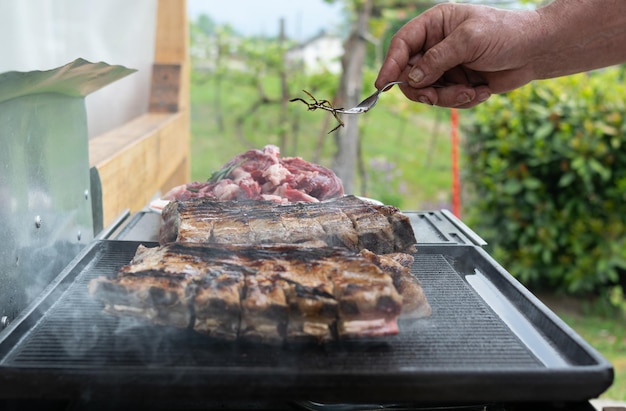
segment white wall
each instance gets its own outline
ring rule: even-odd
[[[146,111],[154,52],[154,46],[157,0],[0,0],[0,72],[15,71],[49,70],[64,65],[80,57],[93,62],[103,61],[109,64],[119,64],[139,71],[89,95],[86,99],[89,133],[92,137],[116,127]]]

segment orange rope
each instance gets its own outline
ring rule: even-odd
[[[459,165],[459,147],[458,149],[459,141],[458,131],[459,123],[459,115],[457,109],[451,109],[451,114],[450,118],[451,124],[451,139],[452,149],[451,153],[452,157],[452,213],[458,218],[460,218],[460,188]]]

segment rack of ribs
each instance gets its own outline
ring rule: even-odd
[[[105,311],[117,315],[138,317],[155,324],[186,328],[223,340],[241,340],[273,344],[312,340],[320,342],[397,334],[399,315],[418,317],[430,315],[430,308],[416,278],[412,276],[408,267],[412,261],[412,255],[397,253],[386,257],[367,252],[357,253],[340,247],[310,247],[282,245],[244,246],[214,244],[208,245],[177,242],[150,248],[140,245],[133,259],[112,277],[98,277],[90,282],[89,291],[93,298],[103,303]],[[403,278],[411,283],[412,287],[396,288]],[[404,305],[403,293],[412,298]]]
[[[319,240],[330,247],[339,246],[355,251],[366,249],[378,254],[384,254],[396,252],[411,253],[415,251],[415,236],[408,217],[395,207],[386,205],[377,205],[354,196],[345,196],[337,199],[314,203],[279,204],[269,201],[256,200],[220,201],[204,198],[170,202],[162,211],[162,223],[159,234],[159,242],[163,244],[174,242],[191,242],[205,244],[268,244],[279,243],[296,244]]]

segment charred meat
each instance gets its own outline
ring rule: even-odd
[[[100,277],[91,281],[89,289],[92,296],[104,304],[105,311],[118,315],[132,315],[156,324],[193,329],[200,333],[227,340],[242,340],[274,344],[284,342],[313,340],[323,342],[346,338],[360,338],[398,334],[398,317],[408,313],[391,271],[385,272],[382,260],[372,255],[355,253],[344,248],[287,246],[254,246],[203,245],[187,243],[171,243],[166,245],[152,248],[140,246],[131,262],[118,271],[116,278]],[[431,311],[425,299],[421,299],[418,311],[423,316]],[[402,264],[386,263],[399,272],[403,271]]]
[[[283,243],[296,244],[311,241],[321,241],[330,247],[339,246],[355,251],[367,249],[377,254],[384,254],[396,252],[409,253],[414,252],[415,238],[409,219],[394,206],[376,205],[354,196],[346,196],[338,199],[315,203],[278,204],[268,201],[217,201],[205,198],[171,202],[163,210],[159,239],[161,244],[172,242],[192,242],[206,244],[264,244]]]
[[[412,255],[404,253],[394,253],[382,255],[375,254],[368,250],[361,250],[360,254],[367,259],[375,264],[385,272],[391,276],[395,288],[399,292],[403,299],[402,318],[420,318],[430,316],[431,312],[431,308],[427,300],[420,282],[416,276],[411,273],[411,269],[414,259]]]

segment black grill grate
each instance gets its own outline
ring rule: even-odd
[[[463,279],[451,263],[451,258],[441,252],[430,253],[429,247],[423,247],[417,255],[415,265],[433,310],[432,317],[409,323],[401,323],[401,335],[383,340],[345,342],[326,345],[298,345],[287,347],[266,347],[257,345],[219,342],[189,331],[149,325],[137,320],[116,318],[103,313],[99,304],[90,299],[86,286],[91,279],[101,275],[113,275],[119,267],[131,259],[137,246],[134,242],[103,241],[95,246],[92,259],[78,271],[76,279],[3,360],[4,366],[59,368],[86,367],[106,367],[110,368],[136,366],[171,367],[227,368],[231,367],[272,368],[297,372],[307,371],[342,372],[403,372],[409,370],[472,370],[478,367],[483,370],[540,369],[543,365]]]
[[[95,241],[74,264],[66,269],[63,280],[42,297],[35,309],[0,333],[0,396],[109,399],[149,398],[153,401],[179,399],[192,401],[241,400],[360,402],[377,401],[441,402],[494,401],[579,401],[598,396],[612,383],[612,366],[540,304],[481,249],[475,246],[446,244],[421,244],[416,258],[414,272],[422,282],[433,311],[430,318],[400,324],[401,334],[393,338],[335,343],[324,345],[303,344],[278,347],[216,341],[191,331],[155,326],[136,320],[118,318],[102,313],[100,304],[90,299],[87,289],[90,280],[101,275],[112,275],[134,255],[138,241]]]

